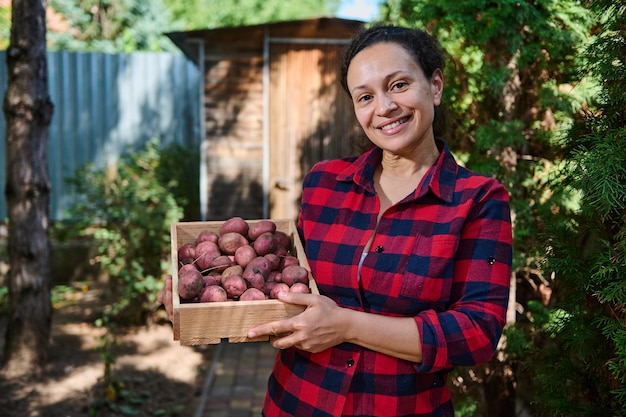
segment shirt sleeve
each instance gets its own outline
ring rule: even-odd
[[[490,360],[494,354],[505,323],[509,295],[512,254],[512,232],[508,194],[505,188],[495,180],[489,180],[480,193],[472,197],[474,202],[465,223],[454,259],[454,271],[451,298],[448,309],[442,312],[427,310],[414,317],[420,333],[422,348],[422,362],[416,366],[419,372],[435,372],[449,369],[455,366],[469,366],[483,364]]]

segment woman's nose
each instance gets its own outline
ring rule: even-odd
[[[390,95],[386,94],[385,94],[381,96],[379,96],[380,100],[377,107],[379,115],[385,115],[394,110],[398,108],[397,104]]]

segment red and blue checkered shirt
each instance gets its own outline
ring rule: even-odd
[[[413,317],[421,338],[422,363],[415,363],[396,358],[349,343],[344,343],[315,354],[292,348],[279,351],[270,379],[263,412],[266,417],[287,416],[305,417],[348,416],[372,417],[429,416],[452,417],[454,413],[446,377],[454,366],[475,365],[487,362],[493,355],[505,322],[509,291],[512,254],[512,232],[507,190],[494,179],[470,171],[458,165],[444,143],[437,141],[441,154],[414,193],[386,211],[380,220],[370,251],[365,258],[358,277],[357,270],[362,253],[376,226],[379,203],[373,184],[374,171],[381,161],[381,150],[376,148],[356,158],[319,162],[307,175],[303,183],[302,203],[298,226],[310,265],[321,294],[329,297],[343,307],[376,314]]]

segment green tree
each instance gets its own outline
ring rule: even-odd
[[[626,6],[609,0],[598,0],[590,6],[599,23],[594,29],[595,35],[580,63],[580,79],[598,85],[599,91],[565,138],[563,157],[553,188],[556,192],[575,194],[580,197],[579,205],[571,212],[567,222],[552,223],[545,237],[547,260],[544,270],[555,275],[555,302],[548,313],[550,319],[533,340],[533,371],[537,384],[534,394],[539,415],[554,417],[597,416],[626,416],[626,94]]]
[[[50,32],[49,37],[49,48],[55,50],[70,50],[116,52],[130,52],[138,50],[150,51],[175,50],[174,45],[164,36],[164,32],[170,27],[171,18],[169,12],[161,0],[52,0],[50,6],[66,20],[71,30],[62,33]]]
[[[211,28],[225,26],[236,26],[258,24],[277,21],[312,17],[313,16],[333,14],[338,10],[341,0],[302,0],[298,1],[272,0],[234,0],[226,2],[211,0],[192,0],[188,1],[172,0],[164,0],[175,21],[181,22],[186,30],[192,29]]]
[[[553,282],[540,267],[544,257],[542,236],[548,218],[550,222],[564,222],[573,203],[571,195],[552,192],[548,181],[556,168],[554,160],[559,151],[559,143],[590,92],[578,80],[575,64],[581,46],[586,41],[592,22],[592,16],[578,0],[544,1],[505,0],[496,2],[477,0],[459,2],[452,0],[388,0],[383,8],[383,16],[388,21],[425,28],[436,35],[449,55],[449,64],[446,71],[447,139],[453,152],[470,168],[495,176],[509,188],[514,225],[513,306],[522,312],[516,315],[520,329],[537,319],[533,309],[536,305],[543,306],[549,303]],[[474,415],[495,416],[509,416],[520,396],[523,401],[524,391],[534,383],[520,368],[523,364],[502,350],[488,366],[470,370],[460,369],[460,375],[454,379],[459,390],[479,400]],[[529,335],[522,331],[505,339],[510,348],[529,345]]]

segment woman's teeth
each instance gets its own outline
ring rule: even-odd
[[[381,130],[389,130],[394,128],[400,125],[405,122],[406,122],[407,118],[404,118],[402,119],[385,126],[381,127]]]

